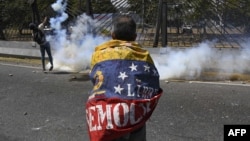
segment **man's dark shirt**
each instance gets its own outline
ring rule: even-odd
[[[39,28],[38,30],[34,31],[34,36],[33,37],[34,41],[38,43],[40,45],[45,43],[46,42],[46,38],[44,32],[43,34],[43,30],[42,32]]]

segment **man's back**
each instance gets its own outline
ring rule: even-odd
[[[148,52],[140,47],[138,43],[115,40],[112,40],[97,47],[93,55],[91,65],[91,71],[90,76],[94,86],[87,104],[87,117],[91,138],[94,140],[99,140],[103,139],[112,140],[132,132],[144,126],[146,122],[154,110],[161,95],[161,91],[159,81],[159,75]],[[106,132],[107,132],[113,136],[106,135]]]
[[[34,41],[38,43],[38,44],[42,44],[46,42],[46,38],[44,33],[39,29],[36,31],[34,31],[33,35]]]
[[[110,92],[105,97],[111,97],[116,96],[128,99],[135,99],[133,98],[141,99],[150,98],[157,94],[160,87],[159,84],[159,75],[157,70],[154,65],[153,61],[148,51],[141,48],[140,45],[134,42],[129,42],[116,40],[112,40],[101,45],[97,47],[92,57],[92,63],[91,61],[92,70],[90,75],[94,82],[98,73],[102,73],[103,79],[102,85],[97,89],[93,89],[92,93],[95,93],[97,91],[101,91]],[[116,87],[115,85],[119,85],[120,91]]]

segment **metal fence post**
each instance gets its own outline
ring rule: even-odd
[[[163,4],[162,15],[162,25],[161,29],[163,30],[161,30],[162,34],[162,47],[166,47],[167,45],[167,4],[165,3]]]
[[[160,29],[161,23],[162,19],[161,21],[162,17],[162,2],[163,4],[162,0],[159,0],[158,9],[157,14],[156,27],[156,31],[154,37],[153,47],[157,47],[158,46],[159,36]]]
[[[91,0],[86,0],[86,11],[87,15],[93,18],[94,18],[93,15],[92,9]]]

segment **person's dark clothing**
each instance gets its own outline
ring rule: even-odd
[[[49,42],[45,42],[45,43],[40,45],[41,56],[43,68],[43,70],[47,70],[45,68],[45,51],[46,51],[49,58],[50,63],[51,65],[50,70],[54,69],[53,68],[53,60],[52,56]]]
[[[38,43],[40,45],[45,44],[46,40],[46,37],[44,33],[42,33],[44,32],[39,29],[36,29],[35,31],[34,29],[34,33],[33,37],[34,41]]]
[[[48,55],[51,66],[49,70],[51,71],[53,68],[53,58],[51,52],[50,44],[47,40],[46,42],[46,37],[43,31],[37,28],[34,24],[29,24],[31,30],[32,28],[33,32],[33,40],[40,45],[41,58],[42,62],[42,66],[44,71],[46,70],[45,65],[45,50],[47,54]]]

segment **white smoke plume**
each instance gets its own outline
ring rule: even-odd
[[[91,56],[93,51],[96,46],[103,42],[107,40],[107,38],[99,36],[95,37],[88,33],[90,28],[95,26],[95,21],[88,16],[84,14],[80,15],[72,25],[66,29],[62,27],[62,23],[67,20],[69,14],[65,13],[67,1],[59,0],[53,4],[52,3],[52,7],[58,14],[58,16],[50,19],[50,23],[55,35],[48,37],[54,52],[53,55],[54,70],[74,72],[78,72],[85,69],[89,68]],[[68,34],[67,30],[70,32]]]
[[[246,42],[241,44],[242,48],[229,49],[229,48],[222,49],[214,48],[215,42],[204,42],[197,46],[184,49],[176,48],[178,49],[170,48],[162,48],[158,54],[152,54],[152,57],[160,74],[161,79],[181,78],[188,79],[194,79],[199,78],[201,73],[205,71],[210,71],[217,72],[219,78],[221,73],[250,73],[250,50],[249,43]]]
[[[161,50],[164,53],[158,54],[152,54],[153,59],[160,74],[160,78],[163,79],[173,78],[186,77],[190,77],[197,76],[201,73],[202,69],[206,66],[204,65],[207,64],[211,61],[211,55],[212,55],[214,51],[210,48],[208,44],[204,43],[199,45],[201,46],[186,49],[180,49],[174,50],[170,48],[166,48],[164,52]]]

